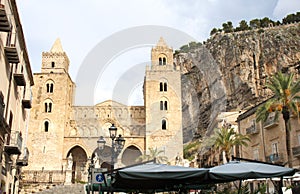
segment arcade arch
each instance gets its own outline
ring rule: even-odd
[[[124,150],[121,160],[122,164],[126,165],[124,166],[132,165],[137,163],[136,159],[143,154],[142,153],[140,150],[140,149],[133,145],[132,145],[128,147]]]
[[[84,149],[81,147],[77,145],[75,146],[69,150],[69,151],[66,158],[70,156],[71,153],[73,161],[72,166],[72,183],[75,183],[75,180],[84,180],[84,177],[83,177],[85,170],[86,165],[88,160],[87,155]]]

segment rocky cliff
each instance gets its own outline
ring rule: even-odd
[[[265,83],[268,77],[277,71],[290,72],[296,72],[298,78],[300,74],[300,23],[274,27],[233,33],[217,33],[201,45],[186,52],[180,52],[175,55],[176,64],[181,66],[183,73],[182,78],[184,142],[188,142],[197,131],[202,136],[208,131],[212,130],[214,126],[214,119],[220,111],[244,110],[271,96],[267,89],[266,91]]]

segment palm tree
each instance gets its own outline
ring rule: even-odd
[[[295,115],[299,116],[300,103],[300,97],[298,94],[300,91],[300,84],[299,80],[294,83],[294,75],[293,73],[286,75],[281,72],[277,72],[274,76],[270,78],[266,85],[274,94],[274,96],[268,100],[263,104],[259,106],[256,112],[256,120],[257,122],[261,121],[265,122],[268,118],[268,117],[271,112],[275,112],[275,119],[278,119],[279,113],[281,113],[284,121],[286,134],[286,147],[288,159],[288,163],[289,167],[292,167],[292,158],[290,140],[290,127],[289,125],[290,113],[297,114]]]
[[[224,162],[229,161],[230,153],[233,147],[242,145],[246,146],[248,145],[247,142],[251,141],[247,135],[243,135],[236,132],[235,132],[234,128],[230,127],[231,128],[225,127],[221,127],[220,129],[216,129],[215,133],[212,138],[215,139],[215,144],[214,142],[215,147],[224,153]]]
[[[164,156],[159,155],[164,152],[163,150],[159,150],[156,148],[149,148],[149,154],[145,154],[140,156],[140,157],[137,158],[137,161],[142,162],[151,160],[155,159],[157,163],[166,163],[168,160],[169,159],[165,156]]]

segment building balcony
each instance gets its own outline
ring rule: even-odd
[[[0,4],[0,31],[3,32],[10,32],[11,30],[10,24],[5,10],[5,6],[2,4]]]
[[[5,55],[7,59],[8,62],[11,63],[19,63],[20,61],[17,49],[14,44],[10,44],[10,46],[6,46],[4,47]]]
[[[259,133],[259,130],[256,124],[252,124],[250,127],[246,128],[246,134],[255,134]]]
[[[11,134],[7,134],[7,136],[5,140],[6,141],[4,147],[4,151],[9,155],[20,155],[21,153],[22,144],[23,140],[19,131],[11,131]]]
[[[17,85],[20,86],[26,86],[26,83],[25,78],[23,73],[14,73],[14,79]]]
[[[300,157],[300,146],[297,146],[292,148],[293,156],[296,157]]]
[[[278,125],[278,121],[275,115],[275,112],[274,112],[270,114],[268,118],[263,124],[264,128],[265,128],[267,129]]]
[[[22,103],[23,108],[30,109],[32,108],[32,104],[31,106],[32,103],[31,100],[24,99],[23,98]]]
[[[29,152],[28,148],[25,148],[23,153],[21,154],[23,155],[22,158],[18,158],[16,162],[17,165],[20,166],[28,166]]]
[[[282,164],[284,160],[283,159],[283,154],[281,153],[273,153],[275,154],[271,154],[266,157],[266,162],[277,164]]]

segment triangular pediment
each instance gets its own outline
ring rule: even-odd
[[[107,100],[105,101],[97,104],[94,106],[109,106],[114,107],[127,106],[125,105],[120,103],[112,100]]]

